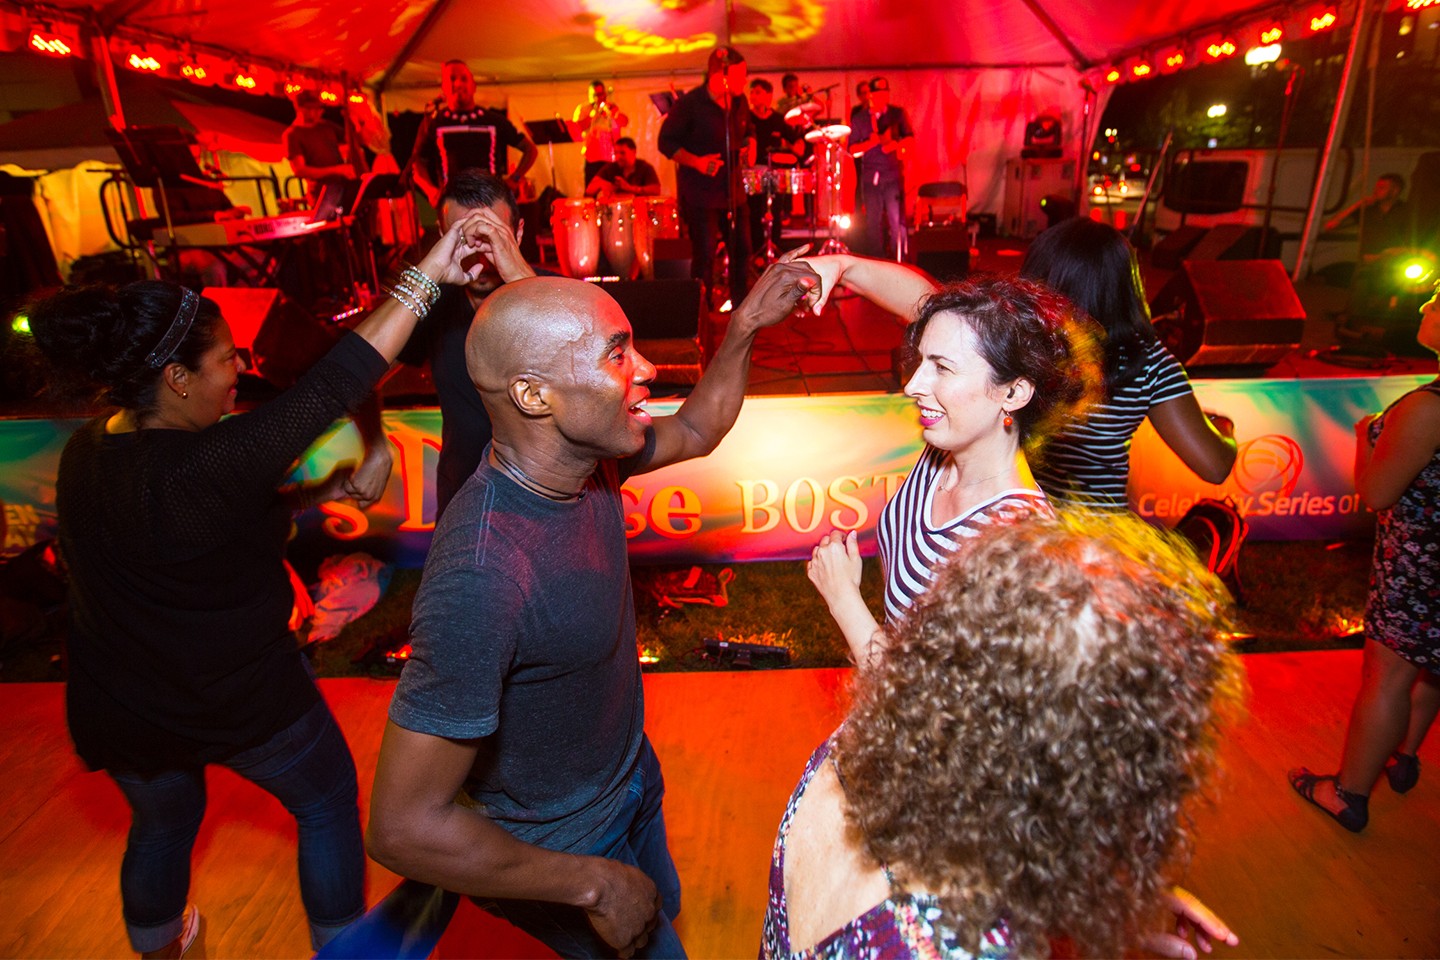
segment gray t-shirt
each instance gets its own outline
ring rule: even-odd
[[[493,820],[525,842],[565,851],[586,850],[616,816],[643,738],[643,702],[620,484],[653,445],[653,433],[645,451],[630,460],[601,462],[579,501],[553,502],[523,488],[489,464],[488,449],[477,470],[454,497],[437,526],[413,609],[411,654],[390,706],[389,719],[409,730],[453,739],[479,740],[479,752],[465,788]]]

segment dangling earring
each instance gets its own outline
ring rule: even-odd
[[[1007,413],[1003,419],[1003,424],[1005,428],[1010,428],[1013,424],[1013,417]]]

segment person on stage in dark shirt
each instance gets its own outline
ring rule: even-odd
[[[617,159],[615,147],[618,143],[619,133],[628,123],[628,118],[613,104],[608,101],[609,90],[605,82],[597,79],[591,82],[588,102],[577,106],[573,114],[572,121],[580,134],[584,164],[583,173],[586,184],[590,183],[601,168]]]
[[[296,121],[282,133],[285,152],[296,175],[307,181],[307,195],[313,208],[327,185],[343,186],[358,179],[353,158],[349,157],[345,134],[341,127],[323,118],[323,105],[316,91],[306,89],[298,92],[294,98]]]
[[[1355,202],[1324,224],[1324,230],[1333,231],[1352,218],[1363,218],[1360,242],[1361,260],[1372,260],[1388,250],[1407,248],[1413,246],[1413,224],[1408,206],[1402,198],[1405,187],[1404,178],[1392,172],[1378,177],[1374,193]]]
[[[475,104],[476,84],[471,70],[463,60],[450,60],[443,66],[441,76],[442,96],[430,106],[416,139],[411,161],[414,180],[431,204],[438,209],[442,185],[457,170],[478,167],[502,178],[513,193],[517,192],[521,180],[536,160],[539,152],[527,135],[516,128],[503,111]],[[508,152],[510,148],[518,149],[523,156],[511,174]]]
[[[783,113],[772,107],[773,87],[765,78],[754,78],[749,85],[749,103],[756,140],[755,163],[762,166],[793,167],[804,153],[804,140],[797,135],[797,128],[785,121]],[[766,243],[763,220],[766,210],[766,197],[762,194],[753,194],[748,197],[752,244],[757,251],[763,251]],[[771,240],[778,246],[781,236],[783,220],[791,202],[791,193],[783,192],[775,196],[772,209]]]
[[[857,171],[864,210],[866,239],[872,255],[898,260],[906,247],[903,170],[903,159],[914,138],[914,131],[904,109],[891,104],[888,79],[876,76],[870,83],[870,101],[867,108],[857,114],[852,112],[850,152],[860,158]]]
[[[662,768],[644,732],[644,708],[626,544],[623,484],[628,477],[709,453],[725,437],[740,411],[754,338],[812,295],[819,278],[801,263],[776,263],[736,311],[705,374],[673,416],[652,416],[645,408],[655,369],[635,348],[630,324],[620,306],[598,286],[566,278],[536,277],[505,284],[480,305],[466,341],[468,370],[495,427],[492,445],[437,525],[411,622],[412,649],[392,702],[375,775],[367,840],[373,859],[406,878],[469,896],[566,957],[684,957],[684,949],[671,924],[680,907],[680,883],[665,835]]]
[[[615,141],[615,160],[602,166],[587,185],[586,194],[604,201],[613,197],[658,196],[661,192],[661,185],[658,174],[652,165],[637,157],[637,149],[635,141],[627,136]]]
[[[691,276],[710,284],[718,237],[724,230],[729,262],[730,303],[737,304],[744,298],[749,244],[749,227],[740,175],[745,157],[753,150],[753,130],[744,93],[747,71],[745,58],[731,47],[718,47],[708,57],[705,82],[683,95],[666,115],[659,134],[659,148],[664,155],[676,161],[679,206],[689,232],[691,244]]]
[[[792,73],[788,73],[783,76],[781,81],[782,95],[776,105],[776,109],[782,117],[795,107],[812,100],[813,98],[808,87],[802,87],[798,76]]]
[[[72,288],[30,307],[35,342],[57,370],[104,388],[106,401],[118,408],[81,426],[64,447],[56,483],[59,542],[70,571],[67,718],[76,749],[89,768],[108,772],[134,813],[120,879],[124,919],[132,947],[143,955],[179,957],[196,936],[199,912],[187,903],[192,849],[205,811],[205,766],[222,763],[277,797],[298,820],[300,886],[316,950],[364,911],[364,860],[353,759],[289,627],[294,595],[283,559],[294,510],[343,496],[348,466],[308,486],[285,485],[297,457],[373,389],[442,285],[466,281],[465,259],[489,243],[490,228],[476,218],[457,223],[385,301],[283,395],[251,412],[229,419],[243,363],[216,303],[167,281],[138,281],[120,289]]]
[[[475,471],[491,438],[491,421],[466,369],[465,338],[480,303],[504,283],[537,275],[518,251],[523,229],[514,197],[503,181],[481,169],[459,170],[446,184],[440,198],[439,214],[442,230],[469,217],[483,216],[493,231],[489,249],[479,258],[480,272],[462,286],[445,287],[435,308],[421,321],[398,359],[413,366],[429,363],[442,417],[441,446],[437,460],[435,489],[437,522],[456,492]]]

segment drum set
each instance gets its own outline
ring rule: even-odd
[[[803,139],[813,147],[813,154],[800,166],[792,153],[771,153],[768,164],[742,170],[742,183],[747,195],[765,195],[766,209],[762,220],[766,242],[764,258],[767,264],[774,262],[778,255],[773,240],[772,228],[774,221],[773,205],[775,195],[815,195],[815,223],[826,225],[829,235],[820,252],[825,253],[849,252],[840,237],[844,227],[841,183],[847,154],[845,146],[851,130],[848,125],[817,120],[824,109],[820,102],[810,101],[798,105],[786,113],[784,120],[803,134]]]
[[[556,200],[552,205],[551,221],[559,264],[566,275],[580,280],[599,274],[600,256],[603,252],[610,268],[619,279],[654,278],[654,240],[659,239],[677,239],[680,234],[678,208],[675,198],[660,196],[633,196],[598,200],[589,198]]]

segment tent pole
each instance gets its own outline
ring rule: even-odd
[[[433,28],[449,5],[450,0],[436,0],[422,21],[375,85],[375,89],[382,93],[388,89],[389,85]]]
[[[1328,188],[1332,156],[1344,131],[1353,92],[1353,76],[1360,46],[1368,25],[1372,0],[1356,0],[1356,9],[1352,33],[1336,99],[1336,103],[1313,189],[1291,281],[1298,283],[1307,274]]]
[[[98,84],[104,108],[111,126],[118,130],[124,130],[127,126],[119,93],[107,36],[96,22],[92,20],[89,25],[91,56],[94,61]]]

